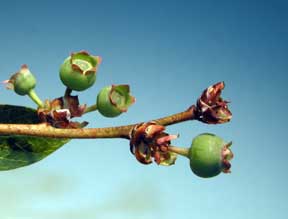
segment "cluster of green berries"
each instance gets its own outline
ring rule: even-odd
[[[69,56],[63,63],[60,68],[60,78],[64,85],[66,85],[69,89],[77,91],[81,91],[85,90],[89,88],[95,83],[96,79],[96,75],[98,67],[101,62],[101,57],[89,55],[87,52],[83,52],[74,53]],[[108,117],[115,117],[128,110],[128,107],[135,102],[133,97],[129,94],[130,90],[128,85],[113,85],[102,88],[97,97],[96,105],[98,110],[103,116]]]
[[[197,176],[206,178],[215,176],[222,172],[226,173],[230,172],[230,161],[233,157],[233,153],[230,149],[231,143],[225,143],[223,139],[215,135],[206,133],[195,137],[190,148],[180,150],[175,147],[170,147],[171,152],[186,156],[190,161],[190,168]],[[63,84],[70,90],[79,91],[83,91],[93,86],[96,80],[97,71],[101,61],[101,57],[92,55],[82,50],[81,52],[73,53],[65,59],[63,63],[60,67],[60,78]],[[115,117],[126,111],[135,101],[134,97],[130,95],[130,90],[128,85],[110,85],[101,89],[97,96],[95,107],[104,117]],[[223,101],[220,96],[221,91],[224,87],[224,83],[219,83],[206,89],[197,103],[198,114],[203,116],[199,117],[202,122],[215,124],[229,121],[232,115],[227,106],[228,101]],[[136,158],[146,164],[152,162],[148,156],[153,152],[153,155],[158,164],[165,163],[169,160],[168,165],[174,164],[176,157],[172,159],[166,157],[167,153],[164,151],[156,151],[162,147],[167,149],[170,142],[175,137],[166,134],[162,135],[162,127],[153,124],[148,127],[160,127],[160,130],[155,131],[156,135],[161,137],[156,141],[152,140],[150,145],[145,141],[141,141],[142,136],[147,136],[147,128],[143,129],[143,135],[139,132],[136,137],[141,140],[134,142],[140,142],[138,147],[136,143],[134,154],[136,154]],[[34,89],[36,85],[36,79],[25,64],[19,71],[11,76],[9,80],[4,81],[9,89],[13,89],[18,95],[28,95],[40,108],[45,106],[35,93]],[[144,143],[150,146],[143,150]]]
[[[83,91],[93,86],[96,80],[98,68],[101,62],[101,57],[92,55],[82,50],[81,52],[73,53],[68,57],[64,61],[60,67],[59,75],[62,82],[68,89],[76,91]],[[127,111],[129,107],[135,102],[135,98],[130,95],[130,90],[128,85],[110,85],[112,86],[107,86],[102,89],[97,96],[96,105],[97,110],[105,117],[114,117],[118,116],[122,113]],[[12,89],[19,95],[29,95],[33,101],[37,103],[39,107],[43,107],[43,104],[34,91],[36,84],[36,80],[34,76],[30,71],[26,65],[23,65],[18,73],[13,74],[9,80],[3,81],[7,84],[7,88]]]

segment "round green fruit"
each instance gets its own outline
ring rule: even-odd
[[[213,177],[223,172],[229,172],[230,164],[228,161],[232,158],[233,155],[230,149],[228,148],[232,143],[226,144],[223,139],[213,134],[206,133],[197,136],[193,139],[192,144],[189,150],[190,168],[197,176],[205,178]]]
[[[98,110],[103,116],[108,117],[114,117],[118,116],[122,113],[127,111],[129,106],[134,103],[135,99],[134,97],[133,97],[129,94],[130,90],[128,85],[111,85],[113,86],[108,86],[103,88],[99,93],[97,97],[97,108]]]
[[[9,82],[12,86],[15,92],[19,95],[25,95],[29,94],[29,92],[35,88],[36,84],[36,80],[35,78],[28,68],[27,65],[23,65],[20,70],[20,71],[16,73],[10,78],[8,84]]]
[[[79,52],[73,54],[67,58],[65,60],[61,66],[60,67],[60,78],[63,84],[65,85],[69,88],[76,91],[82,91],[87,89],[93,85],[95,83],[96,79],[96,72],[97,68],[101,61],[100,57],[96,56],[92,56],[90,55],[86,52]]]

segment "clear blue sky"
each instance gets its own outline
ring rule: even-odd
[[[145,121],[181,111],[192,105],[204,88],[218,81],[226,81],[226,87],[223,96],[232,101],[233,120],[228,124],[216,126],[189,122],[167,128],[170,133],[180,133],[180,138],[174,144],[188,147],[193,137],[203,132],[212,132],[234,142],[233,147],[235,157],[232,163],[232,174],[209,179],[201,179],[191,173],[187,160],[179,158],[175,166],[167,168],[155,165],[145,166],[139,164],[131,154],[126,140],[74,140],[43,161],[25,168],[0,173],[0,217],[4,219],[48,219],[53,218],[66,219],[154,219],[158,218],[173,219],[204,218],[223,219],[286,218],[288,198],[287,123],[288,43],[288,1],[227,1],[182,1],[102,1],[12,1],[1,1],[0,14],[0,80],[6,79],[26,62],[38,79],[37,91],[41,98],[52,98],[62,95],[64,91],[58,76],[59,64],[73,51],[86,50],[93,54],[102,56],[103,62],[99,70],[96,86],[87,91],[79,94],[82,103],[93,104],[99,90],[104,86],[112,84],[128,83],[137,101],[127,114],[114,119],[103,118],[97,112],[86,116],[86,120],[91,121],[90,127],[99,127]],[[0,92],[0,103],[34,106],[28,98],[20,97],[2,88]]]

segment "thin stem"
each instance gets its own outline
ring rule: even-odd
[[[100,128],[89,128],[67,129],[55,128],[46,123],[39,124],[0,124],[0,135],[24,135],[41,137],[62,138],[121,138],[130,139],[131,132],[135,126],[139,124],[139,123],[124,126]],[[165,126],[174,124],[185,121],[190,120],[196,119],[195,110],[195,106],[193,106],[184,112],[179,113],[169,116],[154,120],[152,120],[156,122],[161,125]]]
[[[189,148],[180,147],[172,146],[168,146],[168,150],[171,152],[173,152],[188,158],[189,154]]]
[[[93,104],[95,105],[92,105],[86,108],[84,112],[84,114],[87,113],[92,112],[97,110],[97,104]]]
[[[72,91],[73,90],[67,87],[66,88],[64,96],[66,97],[71,95]]]
[[[43,103],[36,93],[34,89],[31,89],[28,94],[28,95],[38,106],[39,107],[43,107],[44,106]]]

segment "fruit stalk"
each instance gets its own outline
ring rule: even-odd
[[[64,96],[66,97],[71,96],[72,91],[73,90],[68,87],[67,86],[65,92]]]
[[[92,112],[97,110],[97,104],[93,104],[95,105],[92,105],[86,108],[84,112],[84,114],[87,113]]]
[[[36,93],[34,89],[31,89],[28,93],[28,95],[33,101],[34,102],[39,106],[37,107],[41,107],[40,108],[44,106],[43,103]]]
[[[168,146],[168,150],[171,152],[173,152],[177,154],[181,155],[188,158],[189,154],[189,148],[172,146],[170,146],[172,145]]]

